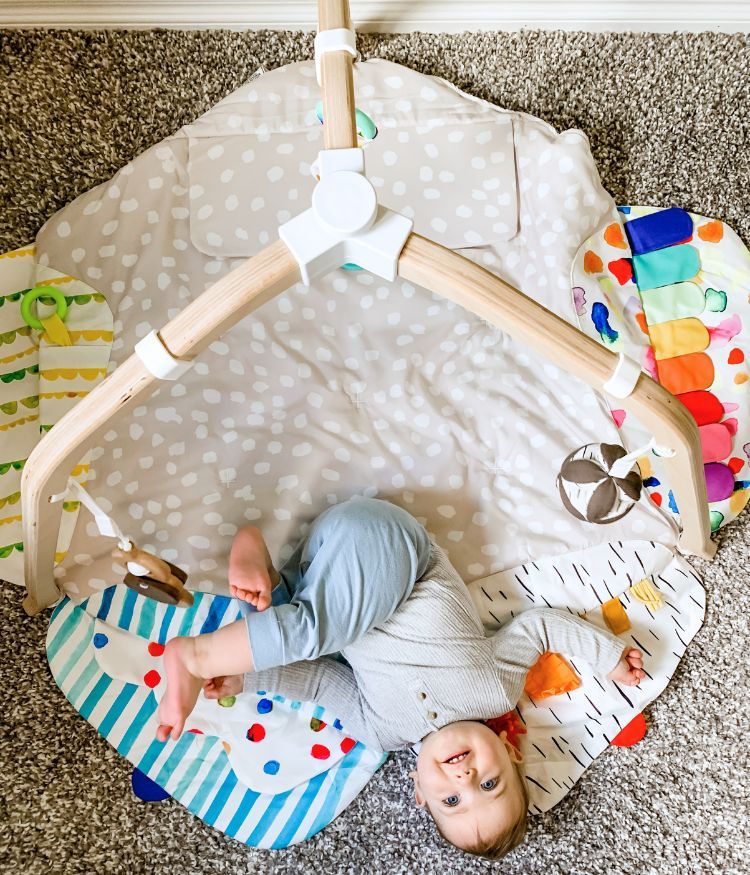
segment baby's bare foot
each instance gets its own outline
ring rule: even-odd
[[[279,575],[273,565],[261,532],[257,527],[248,526],[238,532],[230,554],[229,585],[231,595],[252,604],[258,611],[263,611],[270,606],[272,589],[279,580]]]
[[[608,678],[616,682],[629,686],[634,686],[638,684],[647,676],[643,669],[642,652],[635,648],[626,648],[619,662],[613,671],[609,673]]]
[[[177,740],[183,731],[186,720],[194,708],[204,681],[192,673],[189,668],[194,662],[195,638],[179,637],[171,640],[167,643],[164,653],[164,665],[167,677],[167,684],[165,694],[159,705],[158,714],[160,724],[157,730],[157,739],[163,742],[170,738]]]

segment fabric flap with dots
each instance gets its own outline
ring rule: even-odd
[[[354,78],[358,107],[371,118],[377,132],[373,140],[359,138],[365,152],[366,171],[382,204],[413,218],[415,231],[452,248],[480,246],[493,240],[513,238],[519,229],[513,115],[462,93],[438,79],[430,79],[399,66],[380,60],[355,65]],[[294,80],[276,70],[234,92],[203,118],[184,128],[189,140],[190,237],[201,252],[218,257],[251,256],[277,237],[277,226],[308,207],[316,180],[311,167],[323,145],[323,130],[315,111],[319,95],[312,66],[304,64]],[[399,160],[409,152],[409,161]]]

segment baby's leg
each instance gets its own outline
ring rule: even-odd
[[[254,526],[247,526],[237,532],[231,548],[229,566],[229,577],[230,591],[232,595],[253,605],[259,611],[263,611],[271,605],[271,590],[279,581],[279,575],[274,567],[260,529]]]
[[[205,680],[222,676],[243,674],[253,670],[253,661],[245,620],[239,620],[214,632],[194,637],[180,637],[170,640],[165,647],[164,661],[167,678],[167,687],[158,711],[160,724],[157,731],[157,740],[166,741],[170,736],[175,741],[183,731],[185,722],[194,707]]]

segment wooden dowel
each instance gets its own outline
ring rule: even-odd
[[[357,137],[355,117],[355,103],[353,77],[353,59],[347,51],[325,53],[321,59],[321,90],[323,106],[324,132],[324,144],[326,149],[343,148],[353,148],[357,146]],[[345,0],[318,0],[318,11],[319,31],[351,27],[349,5]]]
[[[23,604],[28,613],[34,614],[55,603],[60,598],[53,574],[54,560],[63,502],[50,503],[50,496],[64,491],[71,471],[87,451],[116,418],[150,395],[160,383],[145,367],[134,353],[60,420],[30,454],[22,476],[21,498],[24,552],[24,575],[28,594]],[[166,347],[174,357],[189,358],[197,354],[247,314],[300,280],[299,266],[284,243],[278,240],[222,278],[191,303],[159,332]]]
[[[485,269],[441,245],[411,233],[401,254],[398,265],[399,276],[454,301],[489,322],[599,391],[613,373],[618,357],[563,319]],[[714,556],[716,545],[712,543],[700,440],[696,424],[689,412],[672,394],[643,373],[632,394],[617,403],[651,430],[659,445],[674,449],[677,455],[663,460],[668,470],[670,483],[679,508],[683,527],[680,545],[685,551],[707,558]]]

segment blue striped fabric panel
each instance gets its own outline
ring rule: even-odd
[[[245,844],[262,848],[283,848],[314,835],[334,819],[361,790],[385,759],[359,742],[338,764],[289,791],[275,795],[258,793],[239,782],[219,738],[188,733],[175,742],[159,743],[155,739],[157,701],[149,688],[110,678],[100,670],[93,651],[94,617],[149,640],[163,643],[176,635],[212,631],[242,616],[241,609],[229,598],[196,592],[194,606],[181,610],[146,599],[123,586],[113,586],[78,606],[66,597],[53,612],[47,637],[47,654],[54,679],[69,701],[122,755],[202,820]]]

